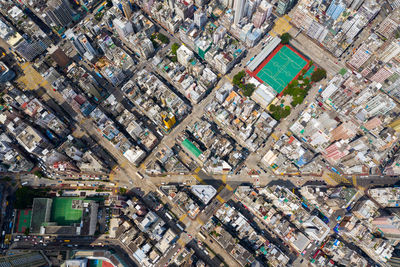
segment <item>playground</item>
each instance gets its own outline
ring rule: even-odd
[[[271,86],[279,95],[285,89],[289,83],[300,75],[302,69],[306,67],[309,61],[303,56],[293,48],[288,45],[282,45],[280,44],[257,68],[252,74],[256,79]]]

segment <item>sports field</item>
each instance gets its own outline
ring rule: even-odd
[[[261,69],[256,73],[256,77],[260,80],[268,84],[279,94],[283,91],[286,87],[300,72],[308,63],[306,60],[291,48],[287,46],[282,46],[280,45],[271,55],[267,57],[265,65],[264,61],[261,65]]]
[[[28,228],[30,228],[31,218],[32,210],[19,210],[18,213],[18,219],[16,227],[16,232],[21,233],[22,233]]]
[[[83,211],[82,208],[78,209],[73,209],[72,206],[72,202],[75,200],[83,200],[83,198],[58,197],[53,199],[51,217],[51,221],[53,222],[57,222],[58,225],[70,225],[74,223],[79,223],[81,220]]]

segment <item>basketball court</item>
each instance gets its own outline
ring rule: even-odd
[[[30,228],[32,210],[28,209],[30,210],[19,210],[18,213],[18,218],[16,228],[16,232],[20,233],[24,233],[26,229]]]

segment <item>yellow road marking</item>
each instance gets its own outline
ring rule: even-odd
[[[329,186],[330,185],[336,186],[339,183],[332,178],[326,173],[325,172],[322,176]]]
[[[197,167],[194,171],[196,174],[200,172],[201,168],[199,167]]]
[[[185,212],[179,219],[179,221],[183,222],[183,221],[187,216],[187,215]]]
[[[232,81],[233,80],[229,77],[228,76],[228,75],[225,75],[226,80],[227,78],[231,83]]]
[[[353,182],[353,184],[356,188],[357,184],[357,180],[355,175],[352,176]]]
[[[276,133],[272,133],[271,135],[276,141],[280,139],[274,134]]]
[[[206,184],[203,179],[202,179],[196,174],[192,176],[196,178],[196,180],[198,180],[201,184],[206,185]]]
[[[181,247],[185,247],[186,245],[186,244],[182,239],[178,239],[177,243],[178,241],[178,243]]]
[[[126,159],[125,161],[121,163],[120,167],[123,168],[127,165],[128,161]]]
[[[226,184],[226,187],[229,191],[233,191],[233,188],[228,184]]]
[[[222,191],[224,189],[224,185],[220,185],[220,186],[217,190],[218,193]]]
[[[225,185],[226,184],[226,180],[227,176],[228,175],[224,174],[222,176],[222,181]]]
[[[226,202],[225,201],[223,198],[218,195],[216,196],[217,200],[218,200],[222,203]]]
[[[198,217],[197,216],[196,220],[200,225],[204,225],[204,222]]]

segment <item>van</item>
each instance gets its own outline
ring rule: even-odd
[[[174,219],[173,218],[169,213],[168,211],[166,214],[165,212],[166,217],[170,220]]]
[[[136,172],[136,173],[139,177],[141,179],[145,178],[144,177],[140,172]]]

